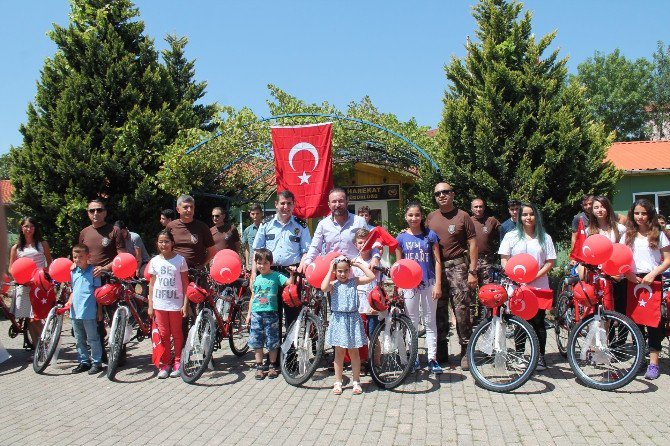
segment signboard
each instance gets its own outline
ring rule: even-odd
[[[354,186],[348,186],[342,187],[346,190],[349,201],[363,201],[386,200],[398,200],[400,193],[400,186],[397,184],[392,184],[390,185],[376,185]]]

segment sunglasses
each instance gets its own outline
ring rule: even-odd
[[[212,218],[219,218],[223,215],[220,214],[212,214]]]
[[[443,190],[435,191],[434,194],[435,197],[438,197],[442,195],[448,195],[455,191],[452,189],[445,189]]]
[[[104,208],[92,208],[87,210],[89,214],[100,213],[102,213],[106,211]]]

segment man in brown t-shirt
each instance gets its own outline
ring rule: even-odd
[[[240,237],[239,232],[236,227],[232,223],[228,221],[227,214],[221,207],[216,207],[212,209],[212,219],[214,226],[210,229],[217,252],[223,249],[230,249],[239,253],[240,249]]]
[[[439,208],[429,214],[426,220],[426,225],[437,234],[440,240],[440,248],[443,266],[442,287],[442,298],[438,301],[436,318],[437,326],[437,361],[442,362],[448,361],[448,332],[449,326],[448,301],[452,305],[456,319],[456,325],[459,342],[461,346],[461,367],[464,371],[468,369],[466,350],[472,330],[472,321],[470,311],[470,289],[475,287],[477,283],[477,250],[475,228],[469,215],[464,211],[456,209],[453,203],[454,197],[454,189],[447,183],[438,183],[434,189],[434,196]]]
[[[199,268],[203,267],[213,258],[217,251],[209,227],[204,223],[198,220],[194,219],[195,205],[194,198],[188,195],[183,195],[178,198],[176,211],[179,213],[179,219],[174,220],[167,225],[166,229],[171,232],[175,241],[174,251],[184,257],[189,268]]]
[[[89,263],[94,266],[93,275],[96,277],[100,276],[104,271],[111,271],[112,262],[118,253],[126,252],[124,240],[119,229],[105,221],[107,214],[106,206],[100,199],[92,199],[87,206],[87,214],[92,224],[81,230],[79,237],[79,243],[83,243],[88,247],[90,256]],[[104,345],[104,341],[106,334],[104,323],[98,320],[98,331],[103,353],[102,362],[107,363],[107,355]],[[121,364],[125,361],[126,351],[123,344],[120,358]],[[107,311],[113,312],[114,307],[110,307]]]
[[[499,243],[499,235],[500,223],[496,218],[486,215],[486,205],[483,199],[477,198],[471,202],[472,220],[475,227],[476,239],[478,253],[477,270],[478,285],[480,286],[491,282],[490,267],[498,262],[497,255],[497,247]]]

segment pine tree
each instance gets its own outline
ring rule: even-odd
[[[446,178],[456,188],[459,205],[469,207],[469,200],[477,196],[485,199],[498,215],[504,216],[506,200],[512,197],[533,201],[540,206],[547,228],[556,237],[564,233],[577,207],[578,198],[589,191],[610,196],[619,174],[612,164],[603,162],[610,142],[601,124],[594,123],[587,109],[582,88],[575,82],[566,82],[566,59],[559,60],[557,50],[545,57],[545,52],[556,34],[551,33],[536,41],[531,28],[531,14],[527,12],[519,19],[522,5],[516,1],[494,0],[481,0],[472,12],[480,28],[476,32],[477,41],[468,41],[466,45],[467,55],[462,60],[454,57],[445,69],[450,85],[445,94],[443,116],[437,135],[440,151],[437,155],[441,160]]]
[[[84,211],[87,201],[98,196],[110,202],[109,218],[123,218],[131,229],[153,237],[158,229],[158,211],[173,201],[157,186],[155,178],[164,148],[172,142],[181,128],[202,125],[209,121],[204,112],[196,120],[184,105],[189,99],[202,94],[202,90],[180,100],[175,93],[180,88],[188,93],[188,76],[184,75],[177,86],[168,74],[170,65],[161,66],[152,40],[144,34],[144,23],[138,19],[139,12],[129,0],[71,0],[70,24],[66,27],[55,25],[49,36],[57,45],[56,53],[45,61],[34,102],[28,106],[28,122],[20,127],[24,144],[11,150],[12,164],[10,175],[15,188],[15,200],[21,212],[34,216],[41,222],[48,237],[58,254],[64,254],[88,221]]]

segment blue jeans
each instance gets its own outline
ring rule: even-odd
[[[71,321],[76,341],[76,346],[80,363],[90,363],[89,357],[96,364],[100,364],[102,357],[102,349],[97,327],[97,321],[94,319],[72,319]],[[90,346],[90,357],[87,342]]]

